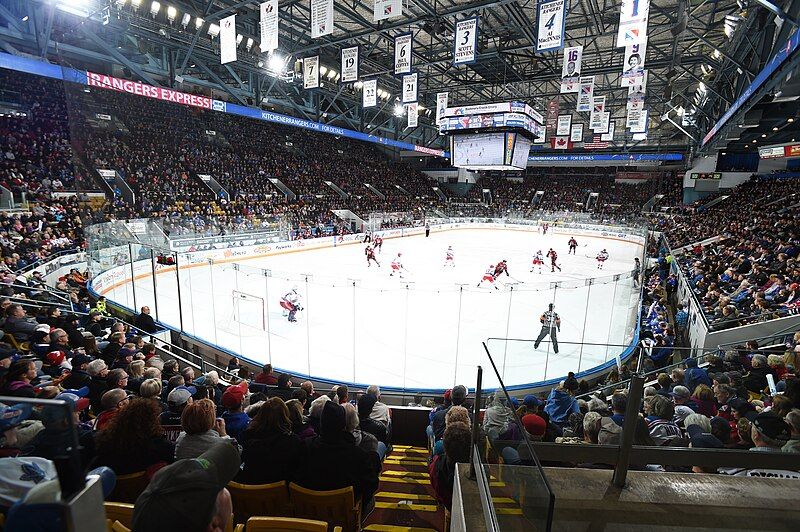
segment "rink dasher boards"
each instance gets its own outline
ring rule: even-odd
[[[587,278],[629,272],[635,256],[640,256],[644,238],[617,232],[551,228],[546,236],[539,233],[537,226],[510,227],[506,224],[448,227],[432,227],[431,238],[424,238],[424,229],[380,231],[386,240],[378,258],[384,267],[367,269],[362,245],[363,235],[353,235],[345,242],[299,241],[249,248],[250,256],[236,255],[215,259],[213,269],[206,258],[191,265],[179,258],[184,332],[259,364],[267,361],[295,375],[311,375],[331,381],[364,384],[377,383],[389,388],[442,389],[459,382],[472,383],[476,364],[488,365],[481,343],[491,337],[536,338],[539,329],[537,318],[548,302],[554,301],[564,323],[558,340],[622,344],[630,335],[631,311],[637,304],[636,292],[621,281],[560,291],[547,288],[552,282],[579,284]],[[562,344],[558,355],[545,343],[535,352],[529,342],[493,342],[489,346],[507,385],[521,385],[559,377],[579,368],[581,372],[612,359],[621,349],[581,348]],[[179,328],[175,267],[165,267],[157,271],[156,290],[159,296],[159,321],[175,328]],[[524,282],[506,290],[475,289],[488,259],[508,258],[513,276]],[[113,269],[98,275],[103,294],[126,307],[133,307],[129,264],[118,280],[112,279]],[[261,330],[252,319],[235,320],[231,294],[235,289],[262,299],[265,327]],[[557,249],[566,277],[549,274],[529,274],[532,253],[540,246],[545,253],[551,245]],[[280,296],[294,284],[298,284],[306,310],[300,313],[298,323],[288,324],[278,304]],[[137,306],[154,303],[152,276],[143,271],[135,276]],[[388,278],[388,261],[401,249],[413,274],[402,281]],[[298,262],[311,281],[258,276],[258,267],[296,272]],[[602,247],[607,247],[612,256],[601,272],[585,253],[594,254]],[[456,272],[442,269],[447,242],[455,242]],[[326,286],[326,277],[350,280],[361,275],[357,286]],[[575,235],[579,242],[578,255],[567,257],[566,235]],[[460,284],[470,293],[460,294],[452,288]],[[525,285],[546,287],[525,293]],[[434,273],[419,274],[426,263]],[[232,264],[246,262],[240,269]]]

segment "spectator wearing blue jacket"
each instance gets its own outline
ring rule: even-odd
[[[564,426],[568,424],[569,416],[573,413],[579,413],[580,409],[578,404],[574,397],[566,390],[561,385],[559,387],[552,389],[545,405],[544,410],[549,416],[551,422],[560,426]]]
[[[707,373],[704,369],[697,367],[697,360],[692,358],[686,359],[686,369],[684,375],[684,384],[690,391],[694,391],[698,385],[703,384],[711,387],[713,384]]]

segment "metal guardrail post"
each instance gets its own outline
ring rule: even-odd
[[[632,377],[628,393],[625,415],[625,419],[623,425],[622,437],[619,448],[619,456],[616,464],[612,481],[613,485],[618,488],[622,488],[625,486],[630,460],[630,455],[636,427],[638,420],[639,407],[643,396],[643,386],[646,378],[642,375],[638,374]]]
[[[473,408],[472,435],[472,442],[473,446],[478,445],[479,423],[479,418],[482,390],[482,376],[483,370],[481,366],[478,366],[477,371],[477,379],[475,391],[475,400]],[[476,467],[474,453],[470,465],[470,479],[475,479],[476,477],[475,471]]]

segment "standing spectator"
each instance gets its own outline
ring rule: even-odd
[[[678,337],[681,341],[682,346],[685,342],[688,320],[688,313],[685,309],[685,307],[682,303],[678,303],[676,312],[675,317],[675,322],[677,334]]]

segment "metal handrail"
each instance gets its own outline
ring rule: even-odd
[[[22,268],[12,271],[16,275],[22,275],[38,267],[64,255],[80,253],[82,251],[80,247],[75,247],[73,248],[61,250],[38,260]]]

